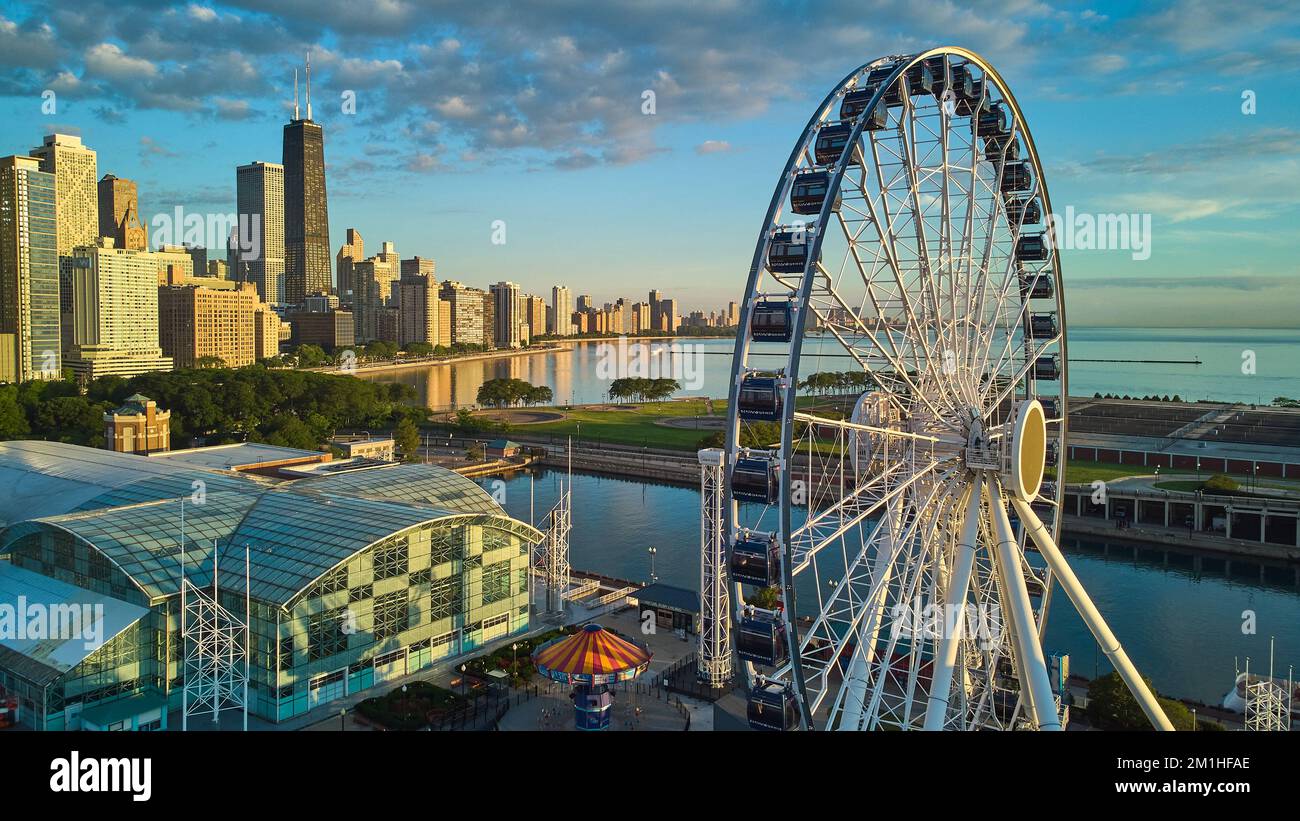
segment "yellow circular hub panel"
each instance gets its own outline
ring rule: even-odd
[[[1046,422],[1042,404],[1036,400],[1020,404],[1015,422],[1012,445],[1010,488],[1017,497],[1025,501],[1032,501],[1039,493],[1044,475],[1047,440]]]

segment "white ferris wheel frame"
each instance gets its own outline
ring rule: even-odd
[[[1056,547],[1063,482],[1057,481],[1047,503],[1054,513],[1046,525],[1032,509],[1039,489],[1009,488],[1010,473],[969,457],[973,441],[985,440],[1006,459],[1014,431],[1004,408],[1028,403],[1037,359],[1050,352],[1059,358],[1057,413],[1049,423],[1059,463],[1064,466],[1068,386],[1065,311],[1059,256],[1052,236],[1051,207],[1038,154],[1019,106],[1001,77],[981,56],[960,47],[940,47],[912,55],[880,58],[858,67],[833,88],[809,119],[778,180],[758,238],[739,315],[725,443],[726,471],[748,450],[741,446],[738,392],[746,375],[763,371],[751,346],[751,315],[760,299],[782,293],[793,302],[793,329],[781,376],[781,440],[774,450],[779,476],[778,527],[784,607],[774,614],[784,626],[789,658],[761,676],[788,685],[798,704],[800,727],[831,729],[1061,729],[1041,640],[1054,581],[1059,582],[1156,727],[1173,729]],[[1002,174],[1008,160],[1005,143],[991,187],[980,169],[979,135],[968,119],[931,94],[922,118],[902,81],[910,68],[942,57],[945,87],[950,89],[953,63],[979,69],[983,82],[975,116],[995,90],[1010,117],[1008,143],[1018,143],[1034,175],[1025,199],[1040,199],[1049,259],[1037,265],[1031,283],[1050,277],[1057,325],[1050,339],[1015,335],[1029,320],[1031,299],[1017,290],[1024,288],[1014,249],[1023,223],[1012,225],[1003,208]],[[874,384],[874,391],[911,421],[835,419],[799,411],[797,397],[805,329],[813,317]],[[808,253],[802,273],[780,274],[767,268],[768,252],[799,171],[829,170],[831,180],[818,217],[808,219]],[[956,608],[958,623],[927,646],[924,639],[900,642],[885,609],[908,594]],[[892,69],[856,118],[838,162],[817,165],[813,148],[820,127],[833,121],[844,93],[865,86],[866,76],[882,68]],[[832,430],[840,449],[838,476],[813,475],[814,449],[807,450],[807,509],[794,522],[797,423],[812,437]],[[959,638],[966,604],[996,605],[1008,617],[1007,633],[982,650]],[[869,438],[886,456],[873,471],[847,471],[842,453]],[[998,717],[996,678],[1008,665],[1019,688],[1010,720]],[[729,482],[724,482],[723,530],[730,545],[745,531]],[[878,132],[864,129],[890,88],[904,89],[886,128]],[[821,263],[822,244],[838,225],[847,251],[838,271]],[[838,544],[843,576],[822,581],[817,556]],[[836,286],[856,268],[866,293],[856,304]],[[795,579],[806,572],[815,580],[813,607],[800,608]],[[950,163],[950,139],[969,136],[969,167]],[[942,154],[937,168],[918,161],[918,134]],[[938,214],[921,193],[937,176],[943,181]],[[876,258],[865,260],[858,238],[874,229]],[[736,618],[748,609],[739,582],[731,595]],[[962,191],[962,173],[967,206],[954,210],[950,191]],[[997,254],[999,228],[1006,229],[1012,251]],[[911,238],[900,233],[899,217],[910,208]],[[761,674],[751,662],[741,666],[749,685]],[[940,252],[933,260],[927,231],[937,231]],[[885,318],[891,313],[904,323],[902,340]],[[1046,564],[1035,568],[1026,556],[1035,546]],[[953,235],[954,214],[965,214],[960,238]],[[814,506],[812,487],[833,485]],[[988,193],[992,207],[977,214],[980,194]],[[890,202],[899,178],[907,190]],[[978,220],[987,218],[987,231],[978,237]],[[993,324],[984,323],[992,295]],[[1023,526],[1012,527],[1008,504]],[[874,331],[865,311],[877,311]]]

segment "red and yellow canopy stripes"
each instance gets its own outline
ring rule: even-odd
[[[541,673],[551,678],[568,682],[606,683],[629,680],[645,670],[651,657],[650,653],[597,625],[589,624],[573,635],[547,643],[533,652],[533,661]]]

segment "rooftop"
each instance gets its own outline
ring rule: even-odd
[[[251,442],[246,442],[150,453],[149,458],[201,468],[228,470],[252,467],[260,464],[281,462],[294,459],[319,458],[323,456],[322,452]]]
[[[0,631],[0,663],[35,683],[44,684],[76,666],[94,651],[148,613],[145,608],[103,595],[0,561],[0,601],[24,612],[14,612],[14,630]],[[74,632],[53,630],[49,620],[75,613],[66,624],[79,628]],[[27,637],[36,631],[32,616],[32,605],[40,606],[35,612],[48,624],[39,638]],[[46,637],[51,633],[66,633],[72,637]],[[26,622],[23,631],[18,629],[18,622]]]
[[[5,502],[8,527],[0,532],[0,554],[21,537],[50,527],[70,534],[97,550],[123,571],[150,601],[174,594],[179,589],[178,562],[184,560],[187,576],[200,584],[217,562],[222,584],[243,588],[243,560],[245,545],[251,551],[251,596],[287,607],[314,580],[365,548],[411,527],[443,520],[475,520],[511,531],[532,543],[542,538],[532,527],[508,517],[490,495],[473,481],[437,466],[416,464],[307,479],[276,485],[223,471],[176,467],[167,462],[57,443],[0,442],[0,488],[18,488],[29,508]]]

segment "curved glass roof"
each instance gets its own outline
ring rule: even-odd
[[[395,467],[351,472],[301,480],[297,488],[318,491],[342,492],[350,495],[420,503],[453,511],[477,513],[503,513],[502,509],[485,489],[472,480],[452,471],[421,464],[405,464]]]
[[[540,540],[542,533],[505,515],[488,493],[470,479],[432,465],[409,465],[299,481],[273,487],[244,477],[219,471],[159,469],[153,460],[57,443],[0,443],[50,445],[54,448],[15,448],[16,460],[0,447],[0,482],[26,483],[31,490],[47,482],[76,482],[75,498],[43,509],[65,508],[56,513],[30,512],[0,534],[0,553],[15,539],[44,527],[65,530],[99,550],[153,599],[175,594],[179,588],[182,498],[184,503],[185,576],[196,584],[210,583],[214,548],[223,584],[233,590],[244,589],[244,545],[250,549],[251,596],[284,605],[321,575],[370,545],[410,527],[445,519],[463,518],[510,530],[527,541]],[[191,500],[191,483],[197,478],[206,483],[204,502],[198,505]],[[68,463],[80,466],[64,477]]]
[[[84,510],[191,495],[194,480],[204,480],[208,490],[264,487],[254,479],[233,474],[199,470],[133,455],[55,442],[20,440],[0,443],[0,527],[14,522]]]

